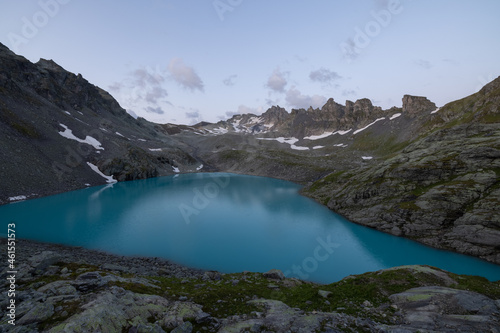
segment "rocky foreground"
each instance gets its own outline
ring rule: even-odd
[[[5,312],[10,300],[3,296],[0,305],[4,312],[0,325],[0,332],[364,332],[500,332],[500,284],[478,277],[458,275],[427,266],[406,266],[349,277],[329,285],[321,285],[284,277],[280,271],[272,270],[266,273],[247,272],[231,274],[189,269],[158,258],[123,257],[84,249],[19,240],[16,245],[16,256],[15,327]],[[1,295],[7,295],[10,285],[5,268],[2,273]],[[7,246],[2,239],[2,247]]]

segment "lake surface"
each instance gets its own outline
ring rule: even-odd
[[[402,265],[425,264],[462,274],[480,275],[495,281],[500,279],[500,267],[475,258],[430,248],[407,239],[396,237],[351,223],[314,201],[298,194],[300,186],[289,182],[269,178],[219,173],[214,173],[187,174],[99,186],[48,197],[0,206],[1,234],[7,232],[7,223],[16,222],[16,237],[101,250],[117,254],[162,257],[187,266],[225,272],[257,271],[264,272],[273,268],[281,269],[286,275],[323,283],[335,282],[346,276]]]

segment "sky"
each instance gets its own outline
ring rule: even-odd
[[[110,92],[129,113],[159,123],[193,124],[201,121],[216,122],[241,113],[261,114],[275,104],[287,109],[321,107],[330,97],[340,104],[368,97],[373,103],[385,109],[402,104],[403,94],[425,96],[440,106],[473,93],[500,75],[500,1],[494,0],[221,0],[0,0],[0,42],[34,63],[41,58],[51,59],[69,71],[82,74],[88,81]]]

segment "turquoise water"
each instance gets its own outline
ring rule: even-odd
[[[263,272],[273,268],[281,269],[289,276],[325,283],[337,281],[348,275],[408,264],[427,264],[461,274],[481,275],[491,280],[500,280],[500,267],[475,258],[430,248],[409,240],[393,236],[351,223],[310,199],[297,194],[300,186],[289,182],[267,178],[219,173],[215,174],[202,173],[178,175],[89,188],[48,197],[0,206],[3,235],[7,230],[7,223],[16,222],[16,236],[20,238],[86,247],[118,254],[162,257],[187,266],[225,272],[257,271]]]

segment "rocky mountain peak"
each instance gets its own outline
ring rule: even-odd
[[[41,58],[36,64],[39,68],[45,69],[53,71],[62,72],[66,72],[64,68],[59,65],[51,59],[48,60],[46,59]]]
[[[415,116],[422,113],[429,112],[436,110],[437,108],[436,104],[431,101],[425,97],[408,95],[404,95],[402,101],[403,103],[402,108],[403,112],[411,116]]]
[[[265,123],[269,124],[270,123],[277,124],[282,123],[288,118],[290,114],[283,108],[279,106],[271,106],[273,107],[269,108],[266,112],[262,114],[262,119],[263,119]]]
[[[345,107],[340,104],[336,103],[333,98],[329,98],[327,102],[321,109],[322,112],[326,112],[330,114],[333,114],[335,118],[341,118],[344,116],[345,112]]]

